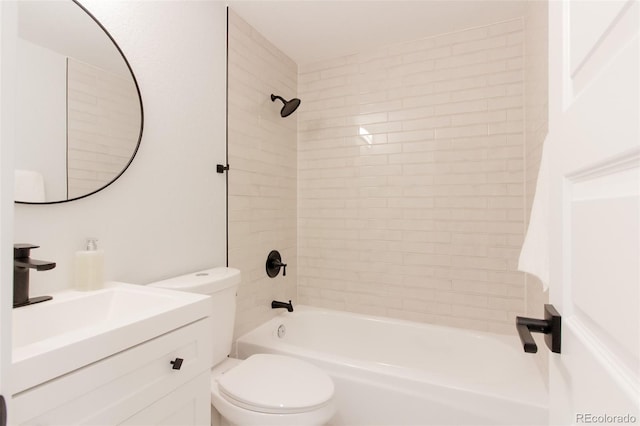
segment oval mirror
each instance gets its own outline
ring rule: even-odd
[[[64,202],[82,198],[97,192],[113,183],[129,166],[139,147],[143,126],[143,110],[139,87],[128,62],[113,38],[91,14],[75,0],[45,1],[18,1],[18,42],[17,47],[18,91],[16,122],[15,175],[15,202],[31,204],[47,204]]]

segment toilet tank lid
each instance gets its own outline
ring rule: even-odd
[[[149,286],[205,294],[211,294],[239,284],[241,279],[241,274],[238,269],[227,267],[217,267],[209,269],[191,273],[148,284]]]

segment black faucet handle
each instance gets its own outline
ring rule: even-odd
[[[38,271],[43,271],[52,269],[56,267],[56,262],[37,260],[30,257],[30,250],[36,248],[40,247],[37,245],[26,243],[20,243],[18,244],[14,244],[14,266],[20,268],[30,268],[35,269]]]
[[[14,245],[14,259],[21,258],[28,258],[30,255],[30,250],[32,249],[39,248],[40,246],[28,243],[17,243],[15,244]]]
[[[283,276],[286,276],[286,270],[287,264],[280,262],[282,261],[276,260],[276,262],[274,262],[274,266],[281,267],[282,267],[283,271]]]
[[[277,276],[281,268],[283,268],[283,276],[286,276],[286,268],[287,264],[283,263],[280,253],[276,250],[272,250],[269,254],[267,258],[266,265],[266,270],[267,274],[271,279]]]
[[[44,271],[53,269],[57,266],[55,262],[45,261],[28,258],[15,258],[14,261],[14,266],[24,268],[28,268],[35,269],[38,271]],[[22,262],[21,259],[25,259]]]

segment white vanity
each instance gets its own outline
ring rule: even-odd
[[[0,355],[0,389],[8,403],[9,425],[152,425],[156,424],[210,425],[210,372],[212,360],[211,302],[208,296],[113,282],[100,290],[47,292],[54,299],[44,301],[46,296],[29,299],[29,270],[49,270],[56,264],[28,263],[30,244],[14,246],[14,282],[12,324],[12,349],[10,358],[4,349]],[[111,34],[79,1],[20,2],[0,8],[0,20],[7,30],[2,32],[2,44],[12,47],[1,51],[3,86],[20,88],[2,93],[11,97],[10,107],[2,109],[3,143],[11,154],[4,163],[15,166],[16,186],[15,199],[18,204],[56,204],[86,198],[111,185],[127,170],[138,150],[142,137],[144,113],[139,86],[127,59]],[[78,228],[108,234],[103,215],[91,215],[98,210],[132,227],[151,216],[174,220],[155,210],[129,218],[127,209],[114,201],[130,199],[126,190],[85,207],[86,216],[67,209],[68,217],[53,215],[44,225],[28,226],[27,236],[41,231],[61,265],[68,261],[77,218],[81,220]],[[0,207],[2,236],[21,238],[25,232],[23,224],[36,224],[37,206],[18,206],[13,233],[9,206]],[[137,8],[127,6],[112,8],[99,6],[99,2],[86,2],[94,5],[119,34],[137,34],[138,29],[127,28],[136,22]],[[75,288],[86,288],[88,282],[77,278],[82,275],[59,271],[51,289],[63,288],[75,281]],[[156,256],[152,252],[140,276],[154,275],[167,254]],[[115,249],[133,244],[136,237],[116,232],[109,241]],[[7,174],[3,167],[0,205],[9,200]],[[74,230],[58,243],[53,216],[62,221],[61,229]],[[212,261],[209,250],[194,259],[195,264]],[[195,222],[188,230],[199,240],[203,229]],[[2,308],[3,331],[7,331],[8,313]],[[171,237],[158,240],[167,246],[175,242]],[[124,276],[123,269],[113,268],[110,274]],[[10,279],[7,267],[2,274],[3,282]],[[5,414],[0,402],[0,424]],[[209,215],[200,215],[209,223]],[[187,178],[198,179],[199,173]]]
[[[105,289],[89,292],[67,291],[52,295],[54,300],[13,310],[13,364],[12,369],[13,399],[12,424],[63,425],[85,424],[98,425],[128,424],[133,425],[171,424],[190,425],[210,425],[210,391],[211,345],[210,300],[207,296],[120,283],[112,283]]]

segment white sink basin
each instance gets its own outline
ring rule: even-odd
[[[110,328],[116,325],[132,322],[147,315],[152,312],[164,310],[175,303],[173,299],[168,298],[166,294],[156,294],[125,287],[114,287],[93,292],[69,292],[64,297],[58,296],[51,301],[13,310],[13,346],[15,351],[24,351],[26,346],[36,343],[43,344],[46,340],[54,338],[59,339],[65,335],[69,338],[81,331],[92,333],[97,330]]]
[[[140,343],[207,316],[210,305],[206,296],[157,288],[119,283],[111,283],[107,288],[89,292],[67,291],[53,294],[53,300],[13,309],[13,366],[11,370],[16,384],[15,391],[21,391]]]

